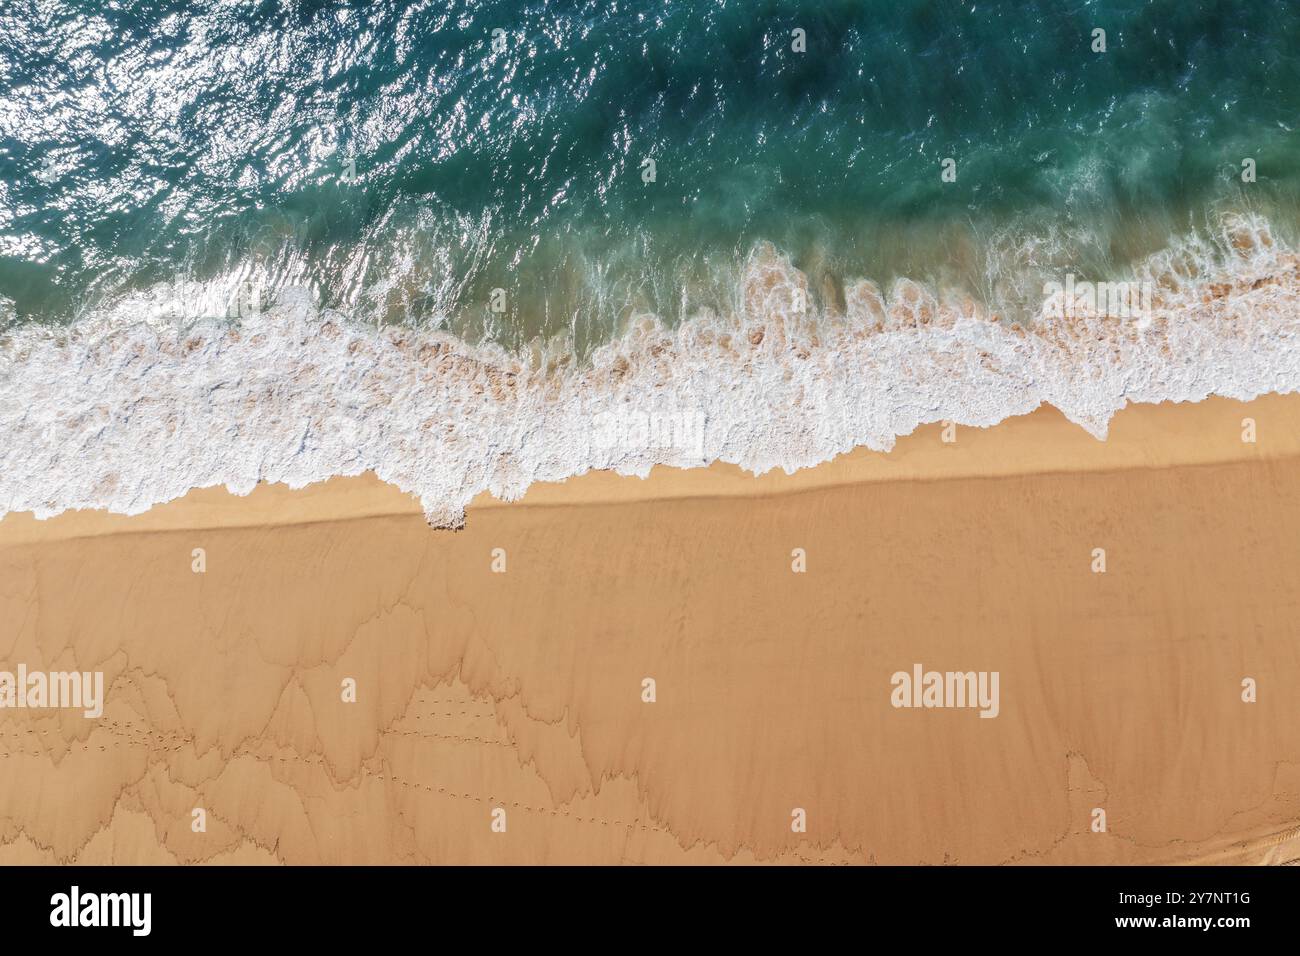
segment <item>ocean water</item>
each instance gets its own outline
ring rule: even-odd
[[[989,425],[1049,401],[1097,436],[1124,403],[1295,390],[1300,383],[1297,234],[1300,217],[1300,5],[1286,0],[880,2],[724,0],[349,3],[6,0],[0,8],[0,511],[102,507],[134,513],[198,486],[312,481],[370,470],[419,496],[432,522],[454,526],[477,491],[516,497],[534,480],[555,480],[598,466],[642,475],[656,463],[690,466],[725,459],[756,471],[807,466],[859,445],[882,449],[926,421]],[[1129,284],[1141,315],[1090,294],[1097,282]]]

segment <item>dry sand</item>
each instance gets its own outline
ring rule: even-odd
[[[70,711],[0,709],[0,862],[533,863],[813,862],[954,863],[1289,862],[1300,852],[1300,396],[1126,409],[1101,444],[1048,408],[989,430],[959,428],[951,445],[927,427],[886,455],[860,451],[804,473],[753,477],[727,466],[634,479],[599,473],[532,490],[521,503],[475,502],[462,532],[430,530],[411,498],[368,476],[296,490],[263,486],[244,499],[210,488],[133,518],[81,512],[42,522],[17,514],[0,521],[0,669],[104,670],[108,701],[98,721]],[[972,709],[893,709],[890,676],[919,662],[927,668],[1000,672],[1000,715],[984,720]],[[1240,440],[1245,416],[1256,420],[1257,443]],[[1242,702],[1244,677],[1257,681],[1258,701]],[[792,832],[793,809],[806,810],[807,833]],[[1093,548],[1106,549],[1106,573],[1093,573]],[[794,548],[806,549],[807,572],[792,572]],[[193,808],[206,810],[207,832],[192,831]],[[1094,807],[1106,810],[1106,833],[1092,832]],[[341,700],[347,677],[357,680],[357,702]],[[645,677],[656,680],[656,702],[642,702]],[[206,572],[191,570],[194,548],[205,549]],[[506,572],[492,571],[494,548],[505,549]],[[491,829],[496,807],[505,809],[506,833]]]

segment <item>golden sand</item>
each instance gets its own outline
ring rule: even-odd
[[[70,710],[0,709],[0,862],[532,863],[817,862],[942,863],[1289,862],[1300,850],[1300,396],[1125,409],[1100,443],[1047,408],[988,430],[924,428],[887,455],[859,451],[805,472],[754,477],[728,466],[631,478],[599,473],[532,489],[521,502],[476,501],[461,532],[429,529],[413,499],[368,476],[294,490],[265,485],[244,499],[210,488],[135,517],[75,512],[42,523],[22,514],[0,520],[0,669],[103,670],[108,698],[98,721]],[[924,668],[1000,673],[1000,713],[991,720],[972,710],[891,707],[891,674]],[[1254,418],[1258,441],[1241,441],[1245,417]],[[1244,678],[1256,681],[1257,701],[1242,701]],[[344,679],[356,680],[356,703],[343,701]],[[1095,573],[1094,548],[1105,548],[1106,572]],[[643,679],[655,680],[655,702],[643,702]],[[805,551],[806,572],[792,571],[794,549]],[[795,809],[805,811],[806,833],[791,829]],[[206,831],[194,832],[194,808],[206,811]]]

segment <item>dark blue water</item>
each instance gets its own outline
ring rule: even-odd
[[[457,0],[358,3],[5,0],[0,8],[0,302],[10,321],[70,321],[87,308],[157,283],[212,278],[255,262],[280,286],[309,283],[322,305],[343,308],[365,321],[408,322],[518,344],[535,334],[568,334],[579,349],[604,338],[631,309],[650,309],[672,321],[700,307],[728,308],[736,270],[756,241],[771,240],[808,273],[817,303],[834,310],[847,278],[909,276],[1014,307],[1017,270],[1044,263],[1103,273],[1152,252],[1226,208],[1264,209],[1283,231],[1293,223],[1300,190],[1300,4],[1287,0],[864,2]],[[1256,161],[1257,182],[1240,182],[1244,157]],[[940,178],[942,159],[956,160],[955,182]],[[1106,52],[1092,51],[1094,28],[1106,30]]]

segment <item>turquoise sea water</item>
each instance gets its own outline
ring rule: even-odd
[[[815,303],[834,310],[849,278],[909,278],[968,291],[1013,317],[1037,287],[1035,267],[1108,275],[1229,209],[1260,209],[1285,234],[1300,202],[1300,5],[1290,0],[1006,0],[1002,2],[671,0],[664,2],[521,0],[350,3],[7,0],[0,8],[0,304],[9,322],[69,321],[88,308],[160,282],[204,280],[255,262],[280,282],[311,282],[322,305],[342,306],[364,322],[405,322],[518,345],[535,335],[566,334],[580,351],[606,339],[632,309],[653,311],[671,324],[699,308],[729,308],[739,266],[756,241],[770,240],[808,274]],[[1241,183],[1241,160],[1256,160],[1257,182]],[[956,182],[941,181],[941,160],[956,160]],[[504,312],[491,311],[492,289],[503,289]],[[1096,29],[1105,29],[1106,52],[1092,51]],[[644,160],[655,161],[655,182],[644,182]]]

